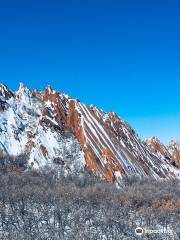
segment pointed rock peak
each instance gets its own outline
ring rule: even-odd
[[[169,144],[169,147],[172,148],[176,148],[180,150],[180,141],[172,140],[171,140]]]
[[[161,144],[161,141],[156,137],[151,137],[151,138],[145,141],[145,142],[149,147],[157,152],[160,152],[163,156],[167,156],[168,154],[166,147],[162,142]]]
[[[31,105],[32,90],[31,92],[30,88],[29,90],[26,85],[22,83],[21,82],[18,90],[16,93],[16,96],[20,101],[22,105],[22,106],[27,105]]]
[[[164,146],[161,142],[157,137],[154,136],[150,138],[144,140],[144,143],[148,145],[149,147],[158,148],[156,147],[160,148],[158,147],[164,147]]]
[[[0,83],[0,89],[8,89],[7,86],[2,83]]]
[[[8,88],[7,87],[7,86],[1,83],[0,86],[0,97],[3,97],[8,100],[9,99],[12,97],[14,97],[14,93]]]
[[[180,139],[179,141],[177,140],[171,140],[169,144],[174,144],[172,145],[176,144],[179,145],[180,143]]]
[[[18,94],[21,93],[30,92],[30,91],[24,83],[20,83],[19,88],[17,92]]]
[[[147,142],[152,143],[154,142],[155,143],[163,144],[161,142],[157,137],[154,136],[149,139],[147,139]]]
[[[10,90],[6,87],[7,86],[1,83],[0,84],[0,91],[1,93],[6,92],[7,92]]]
[[[48,85],[45,90],[45,93],[52,94],[55,92],[51,86],[49,85]]]
[[[90,107],[90,109],[94,110],[92,111],[97,111],[98,113],[99,109],[94,105],[92,104],[88,107]]]
[[[43,100],[44,102],[48,101],[56,103],[55,102],[57,103],[59,101],[57,100],[59,95],[60,94],[51,87],[51,86],[47,86],[44,92]]]
[[[16,96],[19,96],[17,97],[21,99],[24,97],[22,96],[26,96],[30,97],[30,92],[31,92],[27,87],[25,84],[21,83],[20,83],[18,91],[16,92]]]
[[[23,83],[21,82],[19,87],[20,89],[24,89],[28,87]]]

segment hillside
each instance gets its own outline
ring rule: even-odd
[[[113,112],[106,113],[102,110],[94,106],[87,106],[76,99],[47,87],[44,91],[31,90],[21,83],[18,92],[13,92],[4,85],[0,84],[0,152],[1,158],[7,156],[16,157],[25,153],[28,159],[28,167],[32,169],[39,169],[45,166],[49,166],[53,168],[59,168],[65,173],[77,174],[84,169],[110,182],[119,183],[124,176],[138,175],[141,176],[150,176],[156,179],[178,177],[180,176],[180,149],[178,143],[172,142],[171,145],[166,147],[155,138],[148,141],[142,141],[138,136],[131,126]]]

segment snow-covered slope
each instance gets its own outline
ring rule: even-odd
[[[21,83],[19,90],[15,93],[11,94],[11,91],[2,85],[0,85],[0,149],[1,155],[9,155],[16,156],[25,153],[29,155],[29,165],[35,168],[39,168],[48,165],[53,167],[55,164],[62,165],[65,171],[77,171],[77,172],[83,168],[85,164],[84,155],[80,147],[78,142],[72,133],[65,135],[59,123],[59,127],[53,114],[56,114],[56,112],[53,113],[53,104],[43,100],[44,92],[35,91],[31,91]]]
[[[104,178],[110,182],[118,182],[125,175],[137,174],[141,176],[151,176],[155,178],[166,177],[179,176],[180,171],[177,165],[172,164],[172,155],[175,154],[173,145],[167,149],[168,157],[164,157],[158,152],[154,151],[147,142],[142,142],[131,127],[114,113],[107,113],[93,106],[89,107],[77,100],[56,91],[49,87],[44,91],[30,90],[21,83],[19,90],[14,93],[1,83],[0,88],[0,155],[11,155],[15,156],[24,153],[28,154],[29,162],[29,166],[36,168],[40,168],[46,165],[50,165],[52,167],[61,166],[65,172],[70,172],[77,173],[85,168],[89,171]]]

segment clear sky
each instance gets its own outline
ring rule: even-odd
[[[89,104],[93,103],[107,111],[115,111],[133,126],[143,138],[155,135],[165,142],[171,139],[180,139],[180,1],[170,0],[116,0],[56,0],[47,0],[11,1],[0,1],[0,80],[14,90],[18,88],[19,82],[23,82],[31,88],[37,88],[42,89],[48,84],[61,91],[69,94]]]

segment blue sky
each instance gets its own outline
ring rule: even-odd
[[[93,103],[107,111],[115,111],[133,126],[143,138],[155,135],[165,142],[171,139],[180,139],[180,29],[180,2],[173,0],[166,1],[154,0],[128,0],[124,1],[118,0],[105,1],[97,0],[69,0],[57,1],[51,0],[37,1],[11,1],[7,0],[0,3],[0,80],[14,90],[18,88],[19,82],[23,82],[31,88],[43,89],[48,83],[58,90],[65,92],[89,104]]]

